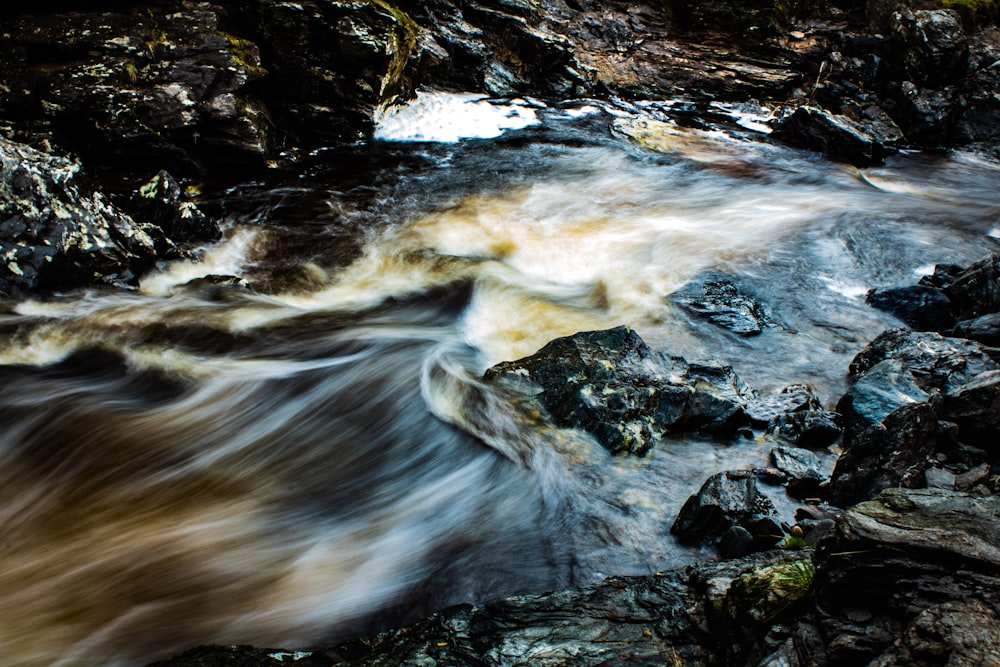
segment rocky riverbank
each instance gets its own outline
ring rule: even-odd
[[[624,0],[287,2],[209,3],[165,0],[145,3],[36,3],[31,10],[0,9],[0,294],[8,301],[93,286],[129,290],[157,261],[180,258],[220,234],[217,216],[206,213],[236,184],[254,178],[292,178],[316,148],[368,140],[383,110],[424,87],[559,100],[576,97],[674,100],[662,113],[676,126],[712,129],[720,102],[771,112],[770,135],[757,140],[788,143],[860,166],[877,164],[897,150],[962,147],[1000,161],[1000,44],[995,3],[797,2],[792,4]],[[465,664],[478,665],[724,664],[729,665],[996,664],[1000,606],[998,477],[1000,261],[994,256],[968,267],[942,266],[919,284],[873,291],[867,299],[908,326],[881,334],[850,364],[850,387],[832,411],[805,385],[762,396],[726,366],[695,363],[655,351],[628,327],[559,338],[529,357],[495,366],[483,378],[549,427],[585,430],[612,454],[642,457],[665,435],[706,434],[718,439],[755,438],[771,446],[771,467],[714,474],[669,522],[678,539],[708,549],[722,560],[650,576],[611,578],[593,586],[447,609],[404,628],[304,653],[245,647],[201,647],[158,665],[286,664],[315,665]],[[710,276],[671,296],[682,308],[742,337],[758,335],[776,323],[754,296],[726,277]],[[780,515],[767,493],[788,494],[799,506],[793,518]],[[829,479],[819,458],[840,455]]]

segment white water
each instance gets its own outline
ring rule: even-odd
[[[809,381],[830,404],[842,389],[847,363],[865,342],[895,321],[863,304],[868,288],[911,281],[935,262],[968,263],[996,246],[990,235],[1000,221],[1000,171],[967,156],[905,156],[865,172],[726,132],[694,132],[671,125],[657,108],[622,105],[598,112],[592,101],[560,110],[515,105],[517,120],[497,104],[467,98],[462,104],[489,104],[489,125],[534,119],[491,140],[432,144],[423,124],[348,157],[370,159],[371,179],[352,189],[317,172],[303,176],[301,189],[230,223],[228,236],[195,261],[175,263],[145,278],[138,293],[95,292],[21,304],[0,318],[4,390],[0,405],[0,646],[9,665],[139,665],[202,642],[306,648],[373,627],[373,617],[403,620],[445,604],[585,583],[605,575],[652,572],[708,556],[674,543],[667,531],[681,501],[715,471],[761,464],[769,446],[752,440],[721,443],[695,437],[661,442],[647,459],[612,459],[586,434],[551,429],[530,419],[479,379],[486,366],[532,352],[557,335],[630,323],[654,347],[693,359],[717,358],[734,365],[745,381],[765,389]],[[740,339],[676,308],[668,295],[706,270],[727,271],[750,284],[781,324],[754,339]],[[232,272],[260,290],[187,284],[192,278]],[[362,248],[346,263],[337,237],[348,226]],[[276,277],[293,270],[308,278],[287,289]],[[452,113],[444,102],[424,113]],[[447,125],[425,114],[426,128]]]

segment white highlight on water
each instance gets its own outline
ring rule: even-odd
[[[141,282],[141,291],[147,294],[158,296],[165,296],[175,288],[196,279],[212,275],[241,275],[251,249],[260,234],[258,230],[242,228],[234,230],[220,243],[210,248],[198,259],[177,261],[170,264],[164,269],[143,278]]]
[[[420,92],[415,100],[404,106],[389,107],[378,121],[374,136],[377,140],[403,142],[435,142],[452,143],[471,138],[493,138],[499,136],[506,130],[519,129],[540,123],[535,110],[520,100],[512,100],[505,104],[490,102],[485,95],[472,93]]]

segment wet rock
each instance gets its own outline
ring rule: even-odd
[[[156,261],[155,239],[157,228],[140,226],[106,200],[104,196],[87,188],[79,179],[80,165],[65,158],[40,152],[29,147],[0,138],[0,291],[6,297],[18,297],[35,293],[76,288],[89,285],[130,285]]]
[[[845,434],[844,452],[837,461],[827,490],[827,499],[831,504],[844,507],[872,498],[882,490],[894,487],[919,488],[925,485],[924,471],[929,467],[937,445],[936,433],[937,415],[927,402],[906,403],[884,417],[878,422],[848,439]]]
[[[1000,625],[1000,617],[992,607],[979,600],[953,600],[925,609],[908,625],[904,633],[889,650],[870,663],[872,667],[889,667],[893,665],[921,665],[940,664],[940,660],[947,660],[947,664],[960,665],[983,665],[996,663],[1000,650],[1000,634],[996,630]]]
[[[763,306],[747,288],[727,276],[712,274],[692,282],[678,290],[671,295],[672,300],[686,310],[700,316],[725,329],[742,336],[751,336],[758,335],[767,327],[775,325]]]
[[[1000,458],[1000,381],[1000,371],[991,371],[982,374],[966,384],[947,394],[943,399],[941,410],[943,417],[957,425],[960,439],[964,444],[974,447],[981,448],[994,458]]]
[[[988,314],[1000,312],[1000,255],[994,254],[972,265],[952,278],[951,282],[943,290],[952,303],[955,313],[960,320],[972,319]]]
[[[879,363],[888,359],[898,359],[920,388],[926,391],[933,389],[948,392],[970,381],[979,375],[989,371],[1000,370],[1000,366],[988,356],[980,345],[972,341],[955,338],[948,338],[935,333],[909,331],[905,329],[897,328],[883,332],[852,360],[849,369],[849,377],[856,380]]]
[[[882,423],[886,417],[901,407],[926,402],[931,398],[909,370],[904,362],[898,359],[888,359],[878,363],[857,379],[838,403],[837,410],[843,416],[845,423],[845,447],[849,447],[855,436],[875,425]]]
[[[910,81],[903,81],[891,95],[893,103],[891,114],[894,120],[903,132],[909,145],[936,147],[948,145],[954,142],[956,132],[964,113],[965,102],[959,89],[953,85],[940,88],[924,87]]]
[[[818,494],[820,485],[825,479],[819,458],[809,450],[789,447],[777,447],[771,451],[770,456],[775,467],[788,475],[789,480],[786,487],[788,494],[794,498],[814,497]]]
[[[975,341],[987,346],[995,347],[1000,346],[1000,312],[986,314],[973,319],[963,320],[955,324],[953,328],[946,332],[949,336],[965,338]]]
[[[682,507],[670,530],[682,542],[715,544],[734,526],[739,526],[751,534],[753,550],[767,549],[775,545],[782,535],[779,525],[780,520],[771,501],[758,491],[756,475],[749,471],[729,471],[715,474],[705,482],[697,494],[690,496]]]
[[[229,19],[262,50],[262,63],[269,74],[254,85],[254,94],[266,103],[270,115],[281,130],[297,141],[324,142],[356,138],[370,134],[379,109],[399,97],[406,98],[412,91],[410,60],[416,53],[420,29],[409,14],[393,2],[306,1],[293,3],[270,0],[256,0],[253,11],[235,13]]]
[[[813,449],[824,449],[834,444],[842,434],[842,415],[837,412],[822,410],[807,410],[795,412],[785,413],[777,417],[769,426],[768,433],[793,444],[797,447]]]
[[[969,61],[969,44],[957,13],[949,9],[912,11],[904,9],[895,14],[892,37],[897,47],[897,53],[901,60],[901,68],[905,78],[925,86],[941,86],[963,80]]]
[[[128,208],[133,218],[156,225],[174,242],[205,241],[217,239],[221,233],[217,224],[200,211],[194,203],[184,199],[180,185],[167,171],[161,170],[157,175],[138,189],[129,202]]]
[[[766,427],[783,415],[790,413],[805,412],[822,409],[819,399],[808,385],[798,384],[785,386],[779,393],[759,396],[755,398],[747,404],[747,413],[753,425],[759,427]]]
[[[580,333],[552,341],[535,354],[520,360],[498,364],[487,371],[484,378],[535,397],[558,427],[585,429],[613,454],[645,454],[661,434],[701,429],[731,434],[747,420],[743,406],[751,393],[728,367],[686,363],[683,359],[654,352],[630,327],[620,327],[610,330]]]
[[[81,155],[85,163],[118,173],[134,168],[147,174],[163,167],[175,173],[202,173],[211,166],[225,165],[227,169],[242,172],[263,166],[268,124],[262,106],[247,94],[246,84],[264,74],[255,45],[219,30],[220,6],[174,1],[133,8],[121,7],[108,11],[78,11],[62,13],[35,13],[27,6],[21,15],[6,19],[0,49],[9,55],[0,66],[0,104],[16,138],[50,137],[59,145]]]
[[[943,331],[955,324],[950,300],[940,289],[925,285],[917,285],[873,290],[866,296],[866,302],[876,308],[892,314],[913,329],[921,331]]]
[[[780,121],[771,136],[775,139],[790,145],[824,153],[835,159],[841,160],[860,166],[865,166],[883,163],[888,152],[887,148],[868,132],[865,128],[849,118],[831,113],[817,107],[801,106],[793,113]]]

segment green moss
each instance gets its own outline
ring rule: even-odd
[[[741,575],[731,586],[726,596],[724,605],[728,616],[734,621],[749,620],[758,624],[769,623],[799,600],[805,597],[812,585],[815,568],[810,558],[800,558],[753,569]]]
[[[220,31],[219,34],[226,38],[230,46],[230,55],[237,64],[244,69],[251,78],[260,78],[267,74],[267,70],[259,65],[259,60],[255,51],[256,47],[255,44],[245,39]]]
[[[398,94],[407,63],[416,46],[421,27],[411,17],[398,7],[385,0],[369,0],[370,4],[386,11],[393,17],[394,21],[392,59],[382,80],[379,95],[380,103],[384,105],[392,102],[394,97]]]
[[[936,0],[939,6],[946,9],[951,9],[957,12],[966,26],[971,26],[1000,18],[1000,2],[996,0]]]

